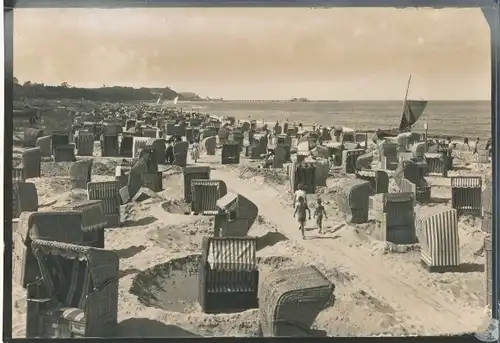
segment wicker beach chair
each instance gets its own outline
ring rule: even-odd
[[[101,144],[101,156],[104,157],[118,157],[119,155],[119,145],[118,134],[116,133],[103,133],[100,140]]]
[[[239,195],[235,193],[229,192],[228,193],[219,199],[218,199],[216,204],[218,213],[215,215],[214,222],[214,237],[246,237],[249,229],[249,219],[242,213],[239,202]]]
[[[42,157],[49,157],[52,155],[51,142],[51,135],[41,137],[37,138],[35,145],[36,147],[40,149],[40,153]]]
[[[383,208],[376,219],[378,223],[377,228],[377,239],[396,244],[412,244],[416,243],[414,201],[414,193],[386,193],[382,195],[382,200]]]
[[[356,168],[357,159],[361,156],[365,154],[365,150],[363,149],[352,149],[348,150],[344,150],[342,153],[342,168],[345,174],[355,174],[357,167]]]
[[[27,313],[26,334],[27,338],[78,338],[103,337],[112,335],[117,325],[119,265],[119,259],[116,253],[107,250],[64,243],[37,239],[32,242],[32,248],[37,261],[41,278],[27,286]]]
[[[291,189],[292,193],[296,191],[299,184],[303,184],[306,194],[316,194],[316,167],[314,163],[301,163],[291,162],[289,169],[289,177]]]
[[[75,151],[75,147],[72,143],[67,145],[59,145],[53,146],[54,161],[57,162],[76,162]]]
[[[94,150],[94,134],[91,132],[83,131],[79,131],[78,135],[77,154],[79,156],[93,156]]]
[[[447,177],[449,169],[449,163],[448,159],[451,158],[445,153],[425,153],[425,159],[427,166],[426,174],[436,176]]]
[[[369,198],[373,193],[370,182],[359,179],[349,179],[342,183],[342,190],[339,195],[338,203],[344,215],[346,222],[359,224],[368,222],[369,202]]]
[[[58,241],[68,243],[83,245],[84,241],[82,226],[82,214],[77,212],[22,212],[19,218],[16,231],[13,236],[13,242],[14,246],[13,253],[13,268],[12,272],[13,280],[25,288],[28,283],[34,282],[38,276],[35,260],[31,250],[31,241],[34,239],[42,239]]]
[[[239,164],[240,160],[240,151],[241,147],[239,143],[234,141],[228,141],[223,144],[222,148],[221,157],[221,164],[225,165],[226,164]]]
[[[23,146],[26,147],[36,147],[36,143],[37,139],[44,136],[44,130],[40,129],[25,127],[24,130],[23,135],[24,133]]]
[[[460,249],[458,227],[458,218],[456,209],[440,208],[433,208],[432,211],[425,214],[416,216],[415,225],[416,235],[420,243],[421,261],[422,265],[430,272],[451,272],[456,271],[460,264]]]
[[[335,286],[316,268],[312,266],[299,268],[280,270],[268,275],[264,280],[260,291],[259,308],[260,330],[263,337],[280,337],[313,336],[313,331],[311,327],[319,313],[334,302],[334,292]]]
[[[184,196],[184,200],[188,203],[192,201],[192,194],[191,181],[195,179],[201,180],[204,179],[210,179],[210,166],[203,166],[187,166],[183,168],[183,178]]]
[[[87,189],[87,182],[91,182],[93,161],[91,158],[87,160],[81,160],[73,163],[70,167],[69,171],[69,175],[71,182],[71,189]]]
[[[356,172],[356,178],[370,182],[372,190],[374,194],[384,193],[388,193],[389,183],[389,177],[387,173],[383,170],[362,169]]]
[[[121,200],[119,192],[120,186],[117,181],[109,181],[105,182],[89,182],[87,186],[88,196],[88,200],[102,200],[103,203],[104,213],[107,223],[107,228],[112,227],[118,227],[120,224],[120,206]]]
[[[199,179],[191,179],[191,197],[192,195],[191,207],[193,212],[208,215],[213,215],[217,213],[217,200],[227,194],[227,187],[224,181],[219,180]]]
[[[70,132],[66,130],[54,130],[51,132],[52,152],[55,157],[55,151],[54,151],[57,146],[66,146],[70,144]]]
[[[38,211],[38,205],[39,207],[38,199],[38,195],[35,183],[18,182],[14,182],[13,185],[13,218],[17,218],[22,212],[27,211]]]
[[[410,192],[414,191],[410,188],[414,187],[415,197],[416,202],[424,203],[429,202],[431,198],[431,187],[428,183],[424,177],[425,167],[419,165],[416,161],[410,160],[400,162],[394,174],[394,179],[396,184],[399,188],[401,192]]]
[[[41,151],[39,147],[35,148],[31,148],[24,151],[22,155],[22,167],[24,170],[24,177],[25,179],[41,177]]]
[[[161,138],[150,138],[146,143],[146,148],[152,149],[154,152],[155,157],[154,158],[157,164],[166,164],[166,147],[165,140]]]
[[[145,147],[145,148],[138,151],[138,157],[139,159],[143,159],[146,163],[146,173],[154,173],[158,172],[158,160],[156,159],[157,155],[155,150],[154,149],[149,147]]]
[[[130,133],[126,132],[125,131],[122,135],[120,143],[120,151],[119,153],[120,157],[126,157],[130,158],[133,157],[133,152],[134,138]]]
[[[187,163],[187,159],[189,147],[189,143],[185,141],[182,141],[175,143],[173,147],[174,159],[175,157],[174,164],[177,166],[182,167],[186,167]]]
[[[462,176],[458,177],[451,177],[452,204],[452,208],[456,209],[458,216],[465,215],[470,215],[478,217],[481,217],[482,211],[482,207],[481,203],[482,197],[482,178],[473,176]]]
[[[392,142],[385,142],[379,145],[379,157],[380,165],[381,169],[391,170],[395,170],[398,166],[399,162],[397,148],[397,144]]]
[[[259,274],[256,254],[257,238],[253,237],[238,238],[234,237],[204,237],[202,244],[202,255],[199,268],[199,302],[203,311],[207,313],[214,313],[232,310],[245,310],[258,307],[258,294]]]
[[[83,239],[84,245],[86,245],[98,248],[104,248],[105,238],[105,228],[107,225],[107,221],[105,215],[104,216],[103,204],[101,200],[84,200],[71,203],[67,205],[54,208],[55,211],[66,212],[78,212],[82,214],[82,223]]]
[[[216,151],[217,143],[217,138],[214,136],[210,137],[204,138],[202,144],[204,148],[207,155],[211,156],[215,155]]]
[[[133,137],[133,158],[138,158],[140,150],[144,149],[146,147],[146,143],[148,142],[150,138],[146,137]]]

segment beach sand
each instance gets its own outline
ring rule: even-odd
[[[423,335],[448,334],[476,331],[487,320],[484,257],[474,255],[482,246],[484,235],[480,228],[480,219],[461,216],[459,224],[461,262],[469,268],[457,273],[431,274],[421,267],[418,249],[400,253],[390,252],[386,244],[370,236],[375,224],[348,225],[341,219],[336,200],[336,193],[347,176],[334,172],[327,182],[329,187],[319,188],[317,193],[323,200],[328,216],[324,225],[327,233],[319,235],[312,222],[308,222],[306,240],[302,239],[292,214],[285,171],[259,171],[256,163],[242,157],[240,166],[221,165],[219,149],[215,157],[203,154],[198,163],[211,165],[211,178],[223,180],[229,189],[245,196],[259,207],[259,215],[248,235],[259,237],[258,255],[261,281],[273,270],[314,264],[335,284],[335,304],[321,312],[313,326],[331,336]],[[163,191],[155,198],[122,206],[122,227],[106,230],[106,249],[115,251],[120,258],[120,269],[118,317],[119,325],[116,336],[125,337],[245,336],[258,336],[258,309],[238,313],[210,315],[202,313],[197,300],[196,262],[200,255],[202,238],[213,234],[212,217],[184,214],[182,172],[177,167],[167,167],[163,175]],[[69,191],[68,163],[42,163],[42,177],[28,180],[36,184],[41,211],[87,197],[84,190]],[[14,282],[13,287],[13,338],[25,337],[26,291]],[[460,160],[456,160],[456,170],[449,175],[478,175],[491,178],[491,165],[474,163],[470,152],[459,152]],[[114,180],[114,167],[121,159],[99,158],[94,163],[92,181]],[[450,180],[445,178],[427,177],[432,186],[432,196],[450,205]],[[151,300],[156,291],[151,282],[153,276],[163,285],[162,302]],[[22,148],[14,147],[14,160],[18,160]],[[425,211],[425,207],[417,206],[416,211]]]

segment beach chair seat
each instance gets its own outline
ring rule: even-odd
[[[39,207],[38,199],[38,195],[35,183],[17,182],[13,182],[13,218],[18,218],[22,212],[33,212],[38,211],[38,205]]]
[[[107,222],[106,228],[113,227],[118,227],[120,224],[120,208],[121,200],[119,192],[120,188],[119,182],[115,181],[108,181],[104,182],[90,182],[87,184],[88,200],[102,200],[104,215]]]
[[[24,170],[24,177],[25,179],[41,177],[41,152],[40,148],[36,147],[37,148],[31,148],[24,151],[22,155],[22,159],[21,166]]]
[[[327,307],[333,305],[335,286],[314,265],[298,268],[279,270],[268,275],[262,282],[259,303],[259,331],[263,337],[281,337],[314,336],[314,331],[311,327],[319,313]]]
[[[386,193],[382,195],[383,208],[377,221],[377,239],[395,244],[412,244],[416,243],[415,225],[414,198],[414,193],[410,192],[406,193]]]
[[[289,176],[291,191],[294,192],[296,191],[299,184],[303,184],[306,194],[316,194],[316,167],[314,163],[303,162],[301,163],[291,162],[289,169]]]
[[[103,133],[101,136],[100,140],[101,144],[101,156],[104,157],[118,157],[119,155],[119,137],[117,133]]]
[[[452,204],[452,208],[457,209],[457,216],[466,215],[470,215],[478,217],[481,217],[482,211],[482,207],[481,203],[482,197],[482,178],[479,176],[461,176],[457,177],[451,177]]]
[[[160,138],[150,138],[146,143],[146,148],[150,148],[154,155],[154,156],[153,160],[156,161],[156,165],[161,164],[166,164],[166,144],[164,139]]]
[[[225,165],[226,164],[239,164],[240,160],[240,155],[241,147],[239,142],[233,141],[227,141],[222,145],[221,160],[221,164]]]
[[[189,147],[189,143],[185,141],[181,141],[176,143],[175,143],[173,147],[174,159],[174,164],[177,166],[182,167],[186,167],[187,163],[187,159]]]
[[[204,148],[207,155],[211,156],[215,155],[216,151],[217,143],[217,138],[214,136],[211,137],[203,138],[202,145]]]
[[[129,158],[133,157],[133,146],[134,138],[130,133],[126,132],[125,131],[122,135],[119,148],[119,156]]]
[[[53,130],[51,133],[52,153],[55,157],[55,148],[58,146],[66,146],[70,144],[70,135],[69,131],[65,130]]]
[[[199,301],[203,311],[207,313],[215,313],[230,310],[245,310],[258,307],[258,294],[259,274],[256,255],[257,237],[251,237],[240,238],[234,237],[204,237],[202,244],[202,255],[199,268]]]
[[[77,155],[80,156],[93,156],[94,152],[94,135],[92,132],[84,131],[79,131],[78,135],[77,146]]]
[[[53,146],[54,161],[57,162],[76,162],[75,152],[75,148],[73,144],[69,144],[67,145],[59,145]]]
[[[191,179],[191,192],[192,196],[191,207],[193,212],[203,214],[213,214],[217,213],[217,201],[222,197],[227,194],[227,187],[225,183],[220,180],[198,179]]]
[[[87,160],[81,160],[73,163],[70,167],[69,171],[69,175],[71,182],[71,189],[87,189],[88,182],[91,182],[93,161],[91,158]]]
[[[183,168],[183,178],[184,196],[184,200],[188,203],[192,201],[192,192],[191,181],[195,179],[201,180],[202,179],[210,179],[210,166],[195,165],[197,166],[187,166]]]
[[[445,153],[425,153],[425,160],[427,164],[427,173],[425,174],[436,176],[447,177],[450,165],[449,161],[449,157],[446,151]]]
[[[384,193],[388,193],[389,183],[389,177],[387,173],[383,170],[362,169],[356,172],[356,178],[370,182],[371,187],[374,193],[375,194]]]
[[[119,258],[114,252],[90,247],[85,247],[71,244],[35,239],[31,245],[33,253],[37,260],[40,278],[27,286],[27,313],[26,334],[27,338],[69,338],[102,337],[112,335],[117,324]]]
[[[342,153],[342,168],[344,173],[349,174],[353,174],[357,171],[356,165],[357,159],[361,156],[365,154],[365,150],[363,149],[352,149],[348,150],[344,150]]]

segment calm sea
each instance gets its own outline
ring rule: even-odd
[[[338,102],[290,102],[268,103],[208,102],[184,102],[176,105],[185,109],[198,107],[200,111],[220,116],[232,116],[244,119],[251,118],[268,122],[283,121],[286,117],[291,122],[295,121],[310,124],[314,122],[324,125],[342,126],[361,129],[369,129],[397,127],[401,116],[402,101],[340,101]],[[424,113],[415,126],[415,131],[423,131],[424,122],[428,122],[429,134],[439,135],[463,136],[487,138],[491,136],[491,107],[489,101],[430,101]]]

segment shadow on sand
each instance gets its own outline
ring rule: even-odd
[[[143,245],[139,245],[141,246],[132,246],[127,248],[121,249],[113,250],[118,256],[121,259],[131,258],[132,257],[146,249],[147,248]]]
[[[172,338],[195,337],[203,337],[193,333],[175,325],[168,325],[155,320],[144,318],[131,318],[123,321],[118,324],[117,333],[116,337],[126,337],[149,338]]]
[[[267,247],[271,247],[280,242],[288,240],[288,238],[282,234],[278,232],[269,232],[262,236],[257,239],[257,251],[259,251]]]

